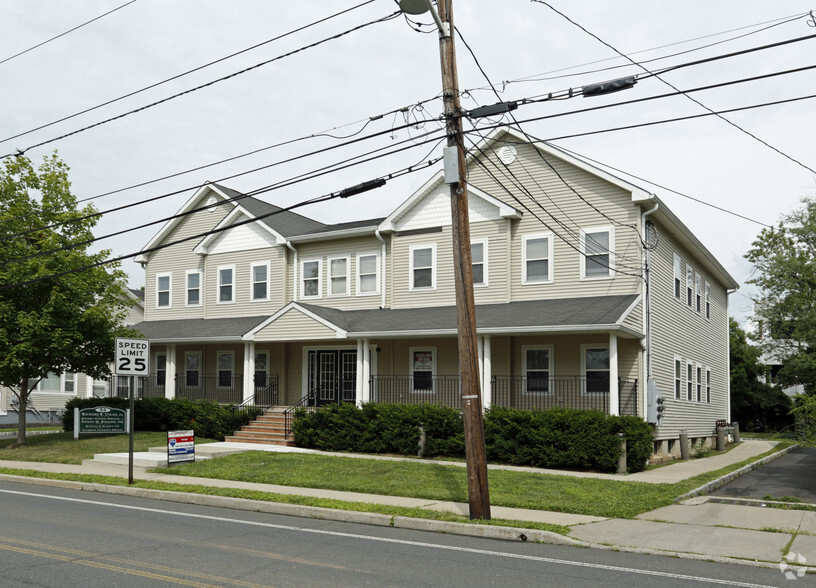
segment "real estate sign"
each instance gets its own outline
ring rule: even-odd
[[[175,464],[195,461],[195,434],[193,430],[186,430],[184,431],[168,431],[168,466]]]
[[[125,433],[129,432],[128,425],[129,421],[128,416],[128,411],[121,409],[113,408],[105,406],[100,406],[83,409],[74,408],[74,438],[77,439],[79,434],[90,433]]]

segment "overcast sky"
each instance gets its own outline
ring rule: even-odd
[[[379,136],[356,144],[323,135],[268,149],[257,154],[94,200],[100,211],[180,190],[179,194],[102,218],[94,233],[101,236],[160,219],[176,211],[204,181],[213,180],[247,193],[379,148],[413,148],[258,196],[278,206],[287,206],[398,171],[441,154],[441,146],[421,136],[439,127],[433,122],[388,132],[406,122],[437,118],[442,110],[438,40],[430,16],[414,17],[430,35],[417,33],[403,17],[373,24],[161,104],[36,148],[32,146],[164,99],[390,15],[398,9],[392,0],[379,0],[172,81],[46,128],[18,135],[178,75],[364,3],[360,0],[294,2],[190,0],[138,0],[66,35],[15,57],[10,57],[125,4],[127,0],[0,0],[0,156],[21,149],[36,162],[55,149],[71,168],[72,185],[78,198],[87,198],[314,134]],[[544,140],[583,133],[553,143],[691,197],[770,225],[798,206],[802,197],[816,195],[816,176],[802,165],[816,169],[814,99],[726,114],[729,120],[781,151],[783,155],[714,116],[600,134],[603,129],[706,113],[703,108],[682,95],[629,105],[522,123],[523,130]],[[551,0],[551,5],[616,49],[652,70],[816,34],[809,3],[798,0],[641,1]],[[526,0],[454,0],[454,22],[504,101],[538,97],[644,71],[543,4]],[[660,196],[742,285],[751,275],[743,256],[762,226],[630,177],[626,178]],[[673,71],[660,76],[683,90],[816,64],[816,38]],[[381,189],[348,199],[299,208],[301,214],[329,223],[388,215],[439,167],[432,167],[394,179]],[[816,69],[692,94],[699,102],[716,111],[816,94]],[[673,92],[652,76],[629,90],[607,96],[543,102],[520,107],[514,114],[519,121]],[[497,102],[460,38],[455,39],[464,108]],[[99,242],[116,256],[138,252],[162,226],[154,225]],[[731,313],[742,320],[750,313],[749,286],[731,296]],[[132,288],[145,284],[141,266],[125,261]],[[305,154],[336,146],[318,155]]]

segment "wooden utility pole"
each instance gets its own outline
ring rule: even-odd
[[[472,270],[469,222],[466,162],[453,34],[452,0],[437,0],[438,14],[443,26],[440,32],[440,49],[446,129],[449,147],[455,148],[457,157],[458,182],[450,183],[454,269],[458,331],[458,345],[467,469],[470,519],[491,519],[490,510],[480,382]]]

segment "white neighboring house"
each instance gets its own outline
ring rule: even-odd
[[[777,384],[777,375],[784,365],[784,360],[779,352],[775,351],[770,351],[762,354],[759,359],[760,363],[769,368],[769,376],[764,379],[765,383],[772,384]],[[798,385],[790,386],[782,389],[783,393],[790,397],[806,393],[803,385]]]
[[[56,422],[64,408],[67,401],[75,397],[110,396],[110,383],[106,381],[98,381],[85,374],[65,372],[60,374],[52,374],[40,381],[29,397],[27,423]],[[127,288],[124,292],[126,299],[132,303],[125,316],[125,326],[131,326],[144,320],[144,291]],[[0,388],[0,423],[18,423],[17,399],[9,389]]]

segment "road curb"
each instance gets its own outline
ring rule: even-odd
[[[727,474],[715,480],[709,482],[691,491],[676,498],[673,503],[678,503],[683,501],[700,495],[707,494],[727,484],[741,476],[770,462],[781,457],[794,449],[798,448],[800,444],[795,444],[789,447],[772,454]]]

